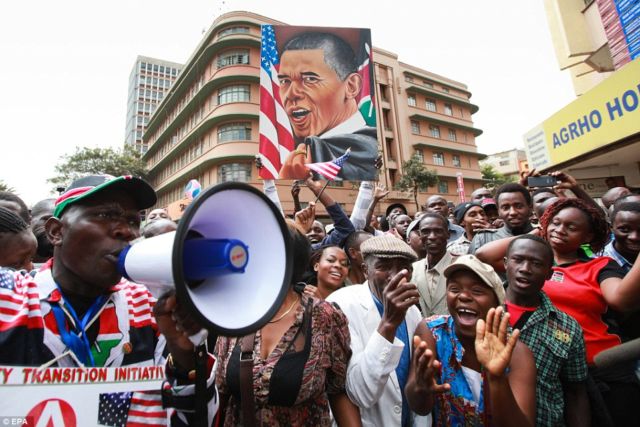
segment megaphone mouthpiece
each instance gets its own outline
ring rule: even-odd
[[[183,259],[183,269],[185,277],[190,281],[204,280],[211,277],[222,274],[235,273],[244,273],[249,257],[248,248],[242,241],[235,239],[211,239],[201,237],[185,240],[184,244]]]

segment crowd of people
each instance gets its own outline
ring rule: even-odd
[[[165,365],[166,379],[162,390],[146,393],[158,402],[149,413],[129,413],[129,422],[152,416],[159,424],[192,425],[198,415],[194,408],[205,399],[210,425],[355,426],[623,426],[636,424],[634,404],[640,402],[639,354],[627,354],[615,363],[600,365],[598,356],[640,336],[640,196],[623,187],[612,188],[596,202],[567,173],[553,172],[559,184],[552,188],[528,188],[525,182],[503,184],[493,192],[485,188],[475,190],[468,201],[454,206],[440,195],[429,196],[415,214],[400,203],[390,204],[383,214],[377,215],[388,190],[372,182],[362,182],[353,213],[346,213],[321,183],[310,178],[293,184],[294,212],[283,212],[293,249],[292,276],[286,296],[272,319],[257,331],[242,337],[220,337],[208,347],[206,392],[195,394],[194,346],[189,337],[201,330],[194,317],[170,292],[156,300],[145,287],[122,278],[117,267],[119,252],[131,242],[176,230],[176,224],[163,208],[150,211],[142,226],[139,211],[156,205],[155,191],[140,178],[94,175],[77,180],[57,199],[44,199],[30,209],[13,193],[0,194],[0,364],[30,366],[90,366]],[[330,217],[320,222],[313,200],[303,209],[299,199],[301,186],[305,184]],[[272,182],[265,181],[264,193],[283,211]]]

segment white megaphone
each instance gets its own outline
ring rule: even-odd
[[[289,233],[281,212],[263,193],[248,184],[230,182],[219,184],[204,191],[188,206],[176,231],[140,241],[126,248],[120,253],[119,268],[123,276],[132,281],[146,285],[156,297],[175,287],[180,304],[185,304],[196,316],[204,328],[217,335],[242,336],[259,329],[273,317],[285,298],[292,274],[292,253]]]

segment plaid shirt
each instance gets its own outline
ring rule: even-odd
[[[545,294],[540,292],[541,304],[538,308],[526,321],[525,325],[520,328],[521,333],[520,338],[530,349],[534,355],[537,371],[536,394],[537,405],[536,418],[536,425],[543,426],[564,426],[564,398],[562,382],[580,382],[585,381],[587,374],[585,347],[582,330],[578,324],[573,318],[557,309]]]
[[[467,235],[463,234],[455,240],[448,243],[447,246],[447,251],[455,255],[466,255],[472,242],[465,236]]]

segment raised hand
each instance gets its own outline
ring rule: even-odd
[[[528,188],[528,179],[529,177],[540,176],[540,175],[539,171],[538,173],[535,168],[534,168],[529,171],[521,171],[520,173],[520,177],[519,184],[523,185],[523,186]]]
[[[315,203],[312,202],[311,201],[307,207],[297,212],[294,217],[295,219],[295,223],[303,230],[305,234],[309,232],[315,220]]]
[[[477,320],[476,329],[475,348],[478,361],[489,374],[496,377],[503,376],[506,369],[509,365],[519,334],[519,330],[515,329],[509,337],[508,335],[509,313],[503,313],[503,307],[498,307],[497,309],[491,308],[487,314],[486,323],[481,319]]]
[[[384,311],[382,317],[382,323],[387,325],[393,328],[393,336],[395,336],[395,330],[405,318],[406,313],[409,308],[418,302],[419,297],[419,293],[415,284],[408,282],[409,274],[408,269],[403,269],[394,276],[389,282],[384,289]]]
[[[486,220],[478,218],[472,222],[472,227],[474,232],[481,230],[494,228],[492,224]]]
[[[323,190],[324,184],[322,181],[312,179],[314,178],[313,173],[309,171],[306,176],[305,183],[310,190],[317,196]]]
[[[387,189],[386,188],[384,184],[377,184],[374,189],[373,198],[378,202],[389,194],[389,190]]]
[[[548,174],[557,178],[558,184],[554,186],[554,190],[570,190],[578,186],[576,179],[570,175],[564,172],[560,171],[555,171]]]
[[[299,197],[300,187],[299,181],[298,180],[294,180],[291,189],[291,194],[293,198],[295,198]]]
[[[446,383],[444,384],[437,384],[435,375],[440,371],[441,364],[436,358],[432,351],[427,347],[427,343],[417,336],[413,336],[413,350],[412,362],[415,374],[415,380],[414,385],[416,393],[442,393],[450,390],[450,385]]]

